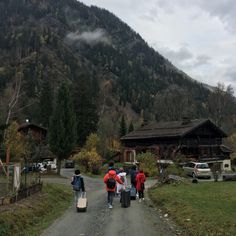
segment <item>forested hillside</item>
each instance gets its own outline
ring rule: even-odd
[[[108,11],[95,7],[88,7],[74,0],[1,0],[0,6],[0,119],[2,124],[8,123],[14,119],[23,122],[27,116],[31,121],[49,127],[49,118],[53,109],[58,88],[62,81],[68,81],[71,85],[71,92],[73,96],[78,126],[78,143],[83,144],[86,136],[91,132],[96,130],[106,137],[114,137],[118,136],[120,120],[123,114],[127,123],[133,122],[136,126],[140,125],[141,120],[155,121],[166,120],[177,120],[185,116],[192,118],[209,117],[227,131],[232,133],[235,128],[235,101],[230,87],[226,88],[220,86],[212,92],[200,83],[192,79],[183,72],[179,70],[160,54],[148,46],[146,42],[125,23]]]

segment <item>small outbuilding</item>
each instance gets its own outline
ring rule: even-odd
[[[47,129],[38,125],[31,123],[25,123],[21,125],[20,125],[18,129],[18,132],[20,132],[24,135],[28,135],[30,132],[36,141],[37,140],[40,143],[44,141],[45,139],[46,141]]]

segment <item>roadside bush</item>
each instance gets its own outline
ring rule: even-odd
[[[73,158],[78,165],[79,165],[82,172],[95,174],[100,174],[102,165],[102,159],[100,155],[99,154],[98,148],[100,143],[100,139],[98,135],[95,133],[91,133],[87,138],[85,146],[86,147],[82,149],[80,153],[74,156]]]
[[[145,153],[142,153],[137,155],[137,160],[139,163],[139,168],[142,169],[147,176],[156,176],[158,171],[157,166],[155,155],[149,152]]]
[[[85,149],[82,149],[80,153],[75,155],[73,158],[75,160],[76,164],[78,164],[80,168],[81,171],[84,172],[89,172],[89,168],[88,161],[89,163],[89,158],[87,154],[88,150],[87,152]]]
[[[165,172],[165,175],[176,175],[180,176],[185,177],[185,174],[183,168],[182,168],[175,164],[172,164],[168,165],[164,172]]]
[[[80,167],[83,172],[89,172],[93,174],[99,174],[101,170],[102,163],[102,159],[95,149],[93,149],[90,151],[83,149],[79,154],[74,156],[74,159],[76,162]]]
[[[100,172],[100,171],[102,164],[102,159],[100,155],[95,151],[97,150],[92,149],[89,153],[88,151],[89,160],[88,164],[90,172],[93,174],[99,174]]]

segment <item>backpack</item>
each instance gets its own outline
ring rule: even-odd
[[[74,176],[73,185],[73,190],[76,191],[80,191],[81,189],[81,177],[79,176]]]
[[[116,184],[116,180],[114,178],[110,177],[110,179],[109,177],[106,183],[107,187],[107,188],[111,189],[115,188]]]

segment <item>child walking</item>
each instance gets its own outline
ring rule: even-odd
[[[113,199],[115,194],[116,186],[116,182],[123,184],[122,180],[118,177],[115,170],[112,169],[108,171],[108,172],[104,177],[104,183],[106,184],[107,196],[108,205],[109,209],[112,209],[113,207]]]
[[[122,190],[124,190],[127,186],[127,182],[126,173],[123,168],[120,168],[119,171],[118,177],[122,180],[123,184],[118,183],[117,186],[116,190],[117,196],[120,196]]]
[[[79,198],[83,196],[82,195],[85,191],[84,182],[83,178],[80,173],[80,170],[76,169],[74,175],[71,179],[71,184],[73,187],[75,199],[75,204],[77,204]]]
[[[139,172],[136,177],[136,188],[138,192],[139,196],[139,202],[141,202],[141,200],[144,200],[144,194],[145,184],[144,184],[146,180],[146,177],[143,171],[143,170],[140,169]]]

